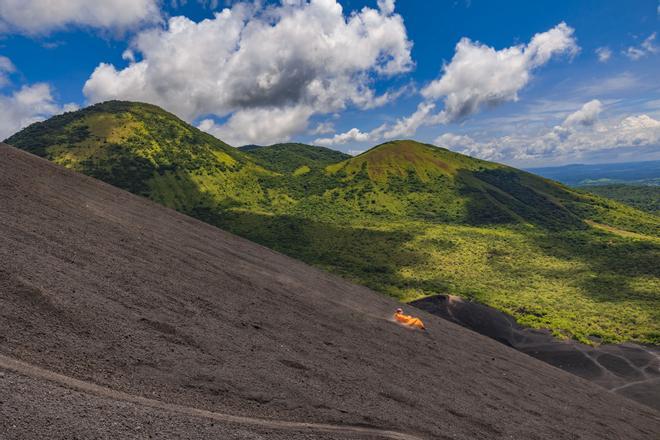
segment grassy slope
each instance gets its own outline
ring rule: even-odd
[[[660,214],[660,186],[639,185],[619,184],[606,185],[584,186],[578,189],[604,197],[622,202],[628,205],[644,211],[656,214]]]
[[[459,295],[494,306],[515,316],[523,325],[550,328],[559,336],[571,336],[583,341],[596,337],[609,342],[633,340],[660,344],[660,272],[654,263],[660,258],[659,219],[613,201],[577,191],[528,173],[411,141],[385,143],[359,156],[326,166],[328,153],[308,146],[287,144],[242,152],[231,148],[153,106],[112,102],[33,126],[6,141],[138,193],[273,248],[406,301],[438,293]],[[116,166],[127,160],[145,165],[134,169]]]

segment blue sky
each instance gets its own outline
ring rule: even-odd
[[[401,0],[341,1],[329,0],[268,2],[108,0],[98,7],[83,0],[69,0],[55,9],[43,0],[0,0],[0,137],[5,137],[27,124],[57,113],[111,98],[153,102],[234,145],[292,140],[322,145],[355,153],[392,138],[413,138],[484,158],[522,166],[660,159],[660,38],[655,37],[660,25],[660,4],[655,0],[615,1],[520,1],[498,2],[482,0],[431,1]]]

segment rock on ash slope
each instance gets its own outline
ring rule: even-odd
[[[658,413],[463,328],[421,311],[429,332],[416,332],[397,326],[388,319],[398,302],[151,202],[7,146],[0,149],[0,354],[51,372],[136,399],[97,395],[35,373],[5,371],[0,379],[0,430],[9,438],[131,437],[188,438],[375,438],[379,435],[347,431],[329,434],[311,428],[279,429],[228,423],[142,404],[145,399],[232,415],[268,419],[390,429],[423,438],[444,439],[650,439],[660,428]]]

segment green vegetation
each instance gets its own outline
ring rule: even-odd
[[[660,214],[660,186],[620,184],[614,184],[610,185],[584,186],[578,188],[584,191],[621,202],[644,211],[655,214]]]
[[[287,174],[293,173],[304,167],[311,168],[324,168],[329,165],[350,158],[347,154],[326,148],[294,143],[284,143],[267,146],[258,146],[252,145],[241,147],[238,149],[248,154],[257,162],[271,169],[280,173]]]
[[[307,262],[405,301],[441,293],[457,295],[496,307],[515,316],[524,325],[550,329],[560,338],[572,337],[588,343],[596,338],[606,342],[635,341],[660,344],[660,218],[612,200],[582,192],[525,172],[412,141],[387,142],[353,158],[330,150],[298,144],[283,144],[267,147],[246,147],[236,150],[155,107],[142,104],[110,102],[34,124],[6,141],[11,144],[102,179]]]

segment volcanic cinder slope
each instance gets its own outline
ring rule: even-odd
[[[0,374],[0,433],[3,438],[296,438],[571,439],[652,439],[660,430],[658,413],[438,317],[415,310],[426,321],[428,333],[404,329],[388,319],[398,302],[141,198],[4,145],[0,147]],[[369,429],[392,430],[402,434],[376,432]]]

